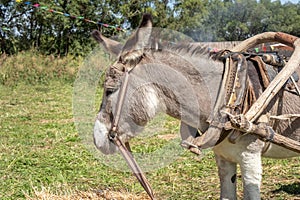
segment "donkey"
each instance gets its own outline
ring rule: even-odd
[[[104,154],[111,154],[116,152],[117,148],[111,140],[108,133],[111,127],[113,116],[117,108],[118,96],[120,92],[120,86],[124,80],[124,71],[130,71],[130,76],[119,121],[118,132],[120,138],[124,143],[136,136],[141,130],[158,112],[162,111],[182,122],[182,132],[190,130],[198,130],[203,133],[208,129],[209,125],[207,121],[213,109],[222,79],[224,67],[223,63],[210,57],[207,49],[194,44],[168,45],[160,46],[157,40],[153,39],[152,16],[144,15],[139,28],[124,45],[103,36],[97,30],[92,33],[93,37],[111,53],[117,57],[117,61],[109,67],[106,76],[102,101],[94,126],[94,142],[97,148]],[[246,134],[239,137],[235,144],[228,141],[228,136],[213,147],[218,169],[221,190],[220,199],[237,199],[236,188],[237,163],[241,169],[243,185],[243,199],[260,199],[260,187],[262,176],[262,170],[261,157],[284,158],[299,156],[299,154],[279,146],[264,141],[251,134]],[[286,114],[296,114],[300,112],[300,105],[299,96],[283,88],[270,104],[266,111],[277,115]],[[296,118],[289,123],[285,121],[273,120],[272,127],[276,132],[289,137],[300,142],[300,119]],[[263,90],[258,74],[254,67],[250,67],[249,71],[251,82],[257,96],[261,94]],[[298,67],[298,75],[300,71]]]

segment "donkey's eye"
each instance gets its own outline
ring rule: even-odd
[[[105,94],[106,96],[110,96],[113,92],[112,90],[107,90]]]

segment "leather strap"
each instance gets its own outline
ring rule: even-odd
[[[114,116],[113,122],[111,128],[109,132],[109,137],[119,149],[120,152],[123,157],[126,161],[128,165],[144,189],[152,200],[155,200],[154,196],[153,191],[148,181],[140,168],[134,158],[130,150],[127,149],[125,145],[120,139],[118,135],[118,126],[122,109],[124,102],[125,96],[127,89],[129,77],[129,72],[130,71],[126,70],[124,80],[121,86],[120,91],[118,97],[116,112]]]

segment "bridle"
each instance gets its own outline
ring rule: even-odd
[[[124,80],[123,81],[120,87],[120,90],[118,95],[116,111],[114,115],[113,116],[113,122],[109,131],[108,135],[110,140],[119,148],[120,152],[130,168],[144,189],[152,200],[156,199],[155,198],[151,187],[148,181],[140,168],[134,158],[131,152],[121,140],[119,136],[120,136],[118,130],[119,122],[125,97],[127,91],[129,76],[130,72],[136,67],[134,67],[130,69],[125,68]],[[129,148],[129,143],[128,146]]]

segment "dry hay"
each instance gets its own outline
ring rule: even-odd
[[[167,141],[172,140],[178,138],[178,135],[176,134],[166,134],[162,135],[158,135],[157,137],[160,139],[167,140]]]
[[[132,194],[127,191],[122,191],[100,190],[95,190],[86,192],[80,191],[73,191],[65,192],[65,194],[55,194],[51,193],[49,189],[48,189],[44,187],[40,190],[34,189],[34,196],[32,197],[27,194],[25,194],[26,198],[26,200],[145,200],[149,199],[149,198],[146,193],[143,193],[139,195]]]

